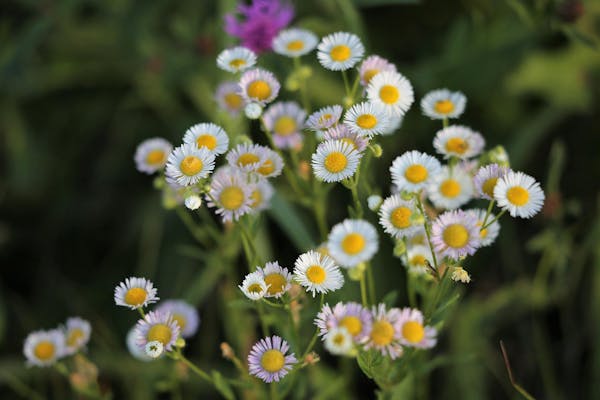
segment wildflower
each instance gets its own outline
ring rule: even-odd
[[[138,146],[135,153],[134,158],[138,171],[148,174],[152,174],[162,169],[166,164],[168,155],[171,153],[173,146],[166,140],[158,137],[143,141]]]
[[[319,131],[324,130],[330,128],[336,124],[339,120],[343,111],[342,106],[338,105],[333,105],[322,108],[315,112],[310,115],[306,123],[307,127],[315,131]]]
[[[64,329],[65,345],[65,354],[74,354],[86,345],[90,338],[91,330],[91,326],[89,322],[78,317],[72,317],[67,319]]]
[[[270,50],[272,45],[273,40],[281,30],[288,26],[294,15],[294,9],[290,4],[282,3],[278,0],[253,0],[251,5],[238,5],[237,11],[242,14],[243,20],[239,22],[234,15],[228,14],[225,17],[225,31],[231,35],[240,38],[243,46],[248,48],[257,53],[261,53]]]
[[[466,105],[466,98],[462,92],[452,92],[447,89],[438,89],[428,93],[421,99],[421,108],[424,115],[434,119],[457,118],[463,113]]]
[[[419,225],[414,222],[413,214],[418,213],[413,201],[409,201],[403,200],[399,194],[395,194],[385,200],[381,206],[379,212],[380,217],[379,222],[383,227],[385,232],[398,239],[409,235],[419,229]]]
[[[134,325],[128,332],[126,339],[126,344],[129,351],[131,355],[135,358],[140,361],[144,361],[146,362],[152,360],[146,353],[144,348],[140,348],[137,344],[136,336],[137,336],[136,330]]]
[[[400,311],[400,315],[397,324],[401,334],[400,343],[405,346],[425,349],[435,346],[437,341],[436,337],[437,333],[434,327],[424,326],[424,318],[422,313],[418,309],[404,308]]]
[[[186,207],[187,208],[191,210],[195,210],[201,207],[202,201],[200,197],[200,196],[194,194],[189,196],[185,198],[184,203]]]
[[[365,349],[374,348],[380,351],[382,355],[395,359],[399,357],[404,353],[400,343],[401,333],[398,329],[398,322],[401,316],[400,310],[396,308],[392,308],[387,311],[385,304],[380,304],[372,309],[373,324],[367,341],[365,345]]]
[[[229,72],[236,73],[248,69],[256,64],[256,54],[251,50],[243,46],[240,46],[224,50],[217,56],[217,66],[221,69]]]
[[[442,214],[434,221],[432,228],[432,243],[436,252],[451,259],[457,260],[462,257],[474,254],[480,245],[480,239],[479,228],[477,225],[477,218],[473,215],[460,210],[456,211],[449,211]]]
[[[244,279],[242,285],[238,286],[245,296],[252,300],[256,301],[261,299],[267,294],[268,286],[265,281],[263,273],[260,271],[256,271],[248,274]]]
[[[215,94],[215,98],[219,107],[220,108],[226,111],[233,116],[237,115],[244,106],[244,101],[242,97],[239,93],[239,86],[237,82],[231,81],[227,81],[220,84],[217,88]]]
[[[114,297],[116,305],[128,307],[133,310],[146,306],[159,300],[159,299],[156,295],[158,290],[153,286],[152,282],[144,278],[131,277],[122,282],[115,288]]]
[[[397,186],[398,190],[405,190],[409,192],[415,192],[425,187],[433,176],[438,172],[441,167],[440,163],[436,158],[424,153],[416,151],[409,151],[396,158],[393,162],[390,170],[393,183]]]
[[[255,144],[242,143],[230,150],[226,157],[229,164],[233,167],[237,168],[241,171],[246,172],[255,172],[265,163],[267,154],[265,152],[262,146]]]
[[[356,133],[351,132],[347,125],[339,124],[334,126],[327,129],[324,133],[323,139],[326,141],[329,140],[340,140],[349,144],[351,144],[354,149],[359,152],[363,152],[367,148],[368,144],[368,139]]]
[[[355,343],[363,343],[368,337],[372,323],[372,316],[368,309],[364,308],[359,303],[351,302],[345,304],[340,302],[332,308],[329,305],[325,304],[322,309],[317,315],[314,321],[315,325],[319,328],[319,335],[325,338],[332,329],[341,327],[346,329]]]
[[[396,66],[385,59],[376,55],[371,55],[364,60],[361,64],[359,69],[360,81],[361,85],[365,87],[368,86],[372,78],[381,72],[397,72]]]
[[[444,166],[433,176],[427,187],[427,195],[436,208],[451,209],[455,209],[460,207],[470,201],[473,195],[474,190],[471,176],[463,170],[460,166],[455,166],[451,171],[448,166]]]
[[[138,320],[136,327],[136,342],[139,347],[144,348],[147,344],[147,343],[156,341],[160,342],[166,351],[171,351],[180,334],[181,330],[176,320],[175,321],[170,313],[164,313],[156,311],[151,311],[142,319]]]
[[[342,140],[329,140],[320,144],[311,158],[312,168],[316,177],[325,182],[338,182],[350,177],[355,173],[360,161],[361,154],[353,148],[353,146]]]
[[[44,331],[42,330],[33,332],[28,335],[24,343],[23,352],[27,360],[28,365],[32,365],[40,367],[46,367],[54,364],[59,359],[65,355],[65,339],[64,332],[58,329]]]
[[[502,167],[497,164],[489,164],[478,169],[473,179],[475,188],[479,196],[488,200],[493,200],[494,189],[499,178],[503,177],[510,169],[506,167]]]
[[[165,314],[167,313],[171,315],[173,320],[175,320],[180,329],[180,336],[183,338],[188,338],[193,336],[197,331],[200,323],[200,319],[197,310],[190,304],[182,300],[171,299],[173,300],[167,300],[161,301],[155,309],[155,311]]]
[[[483,209],[471,209],[466,212],[471,213],[477,218],[477,225],[480,229],[480,233],[481,247],[485,247],[490,246],[494,242],[497,237],[499,233],[500,227],[498,221],[494,221],[495,217],[491,212],[487,217],[486,225],[492,221],[492,223],[484,229],[481,229],[482,226],[487,213],[487,211]]]
[[[264,178],[269,178],[278,176],[282,173],[283,167],[283,160],[280,155],[271,149],[267,147],[261,147],[260,151],[262,152],[264,161],[261,164],[256,170],[257,173]]]
[[[354,105],[349,109],[346,112],[344,116],[344,122],[351,131],[360,135],[369,137],[380,134],[387,129],[389,123],[389,119],[384,108],[382,106],[367,102],[363,102]]]
[[[457,282],[468,283],[471,281],[471,278],[467,271],[465,270],[461,267],[455,267],[452,272],[451,277],[452,280]]]
[[[352,219],[347,219],[332,228],[328,238],[328,248],[329,252],[334,259],[344,267],[349,268],[353,267],[360,263],[369,261],[378,250],[378,239],[376,229],[368,222],[364,220]]]
[[[382,197],[378,195],[370,195],[367,199],[367,203],[370,210],[377,212],[379,209],[383,201]]]
[[[410,245],[406,250],[406,257],[404,262],[410,273],[418,274],[418,275],[427,273],[428,270],[427,263],[430,265],[434,265],[433,261],[433,257],[430,249],[428,246],[420,245]]]
[[[239,83],[241,90],[240,94],[248,104],[254,102],[263,106],[276,98],[280,89],[280,84],[273,74],[269,71],[258,68],[256,68],[245,72],[241,77]]]
[[[255,184],[251,185],[252,191],[250,195],[251,202],[250,207],[253,212],[258,212],[269,208],[271,199],[274,193],[273,186],[269,183],[267,179],[261,178]]]
[[[277,382],[285,376],[291,370],[293,365],[297,363],[294,353],[287,355],[289,348],[288,343],[280,337],[276,335],[262,339],[253,346],[248,356],[249,373],[261,379],[266,383]]]
[[[294,28],[291,29],[283,30],[273,39],[273,50],[279,54],[290,57],[298,57],[309,53],[317,46],[318,38],[314,33],[304,29]]]
[[[223,222],[237,220],[245,214],[251,211],[252,197],[251,199],[252,190],[251,186],[246,183],[244,178],[237,171],[227,175],[223,174],[212,179],[208,196],[208,207],[217,207],[216,214],[221,215]]]
[[[532,177],[521,172],[509,171],[506,175],[499,179],[494,189],[494,198],[501,209],[507,210],[512,217],[530,218],[539,212],[544,204],[545,196],[538,182]]]
[[[403,121],[403,115],[389,115],[388,118],[388,124],[386,129],[381,132],[382,137],[383,136],[389,136],[394,134],[395,132],[401,128]]]
[[[153,359],[155,359],[159,357],[163,354],[164,348],[163,344],[159,341],[152,341],[147,343],[144,349],[145,352],[147,356]]]
[[[322,39],[317,48],[318,50],[317,57],[322,66],[329,70],[338,71],[343,71],[351,68],[364,56],[364,47],[361,41],[356,35],[345,32],[338,32],[327,36]]]
[[[214,156],[226,153],[229,145],[229,138],[226,132],[218,125],[211,123],[200,123],[191,127],[186,131],[183,139],[184,143],[195,143],[199,149],[204,147],[210,151]]]
[[[340,289],[344,283],[344,277],[332,258],[326,256],[314,251],[310,251],[299,256],[295,263],[294,273],[294,277],[297,282],[311,292],[314,298],[316,293],[326,293],[329,291],[334,291]]]
[[[437,132],[433,144],[438,153],[444,155],[444,158],[457,157],[461,159],[466,159],[474,157],[480,154],[484,147],[485,141],[481,135],[467,127],[459,125],[455,125],[443,129]]]
[[[342,327],[337,327],[332,329],[324,336],[324,346],[326,350],[335,355],[352,355],[355,351],[354,343],[350,334],[346,328]]]
[[[404,76],[399,73],[391,71],[387,71],[379,73],[372,78],[367,88],[367,98],[374,104],[383,107],[390,116],[401,116],[406,113],[414,101],[414,93],[411,83]]]
[[[264,296],[265,297],[272,297],[279,298],[291,288],[292,276],[288,269],[281,267],[277,261],[273,262],[267,262],[264,268],[260,268],[259,270],[262,274],[265,282],[268,288]]]
[[[215,157],[210,150],[204,147],[200,148],[194,143],[188,143],[175,148],[171,153],[168,158],[166,169],[166,175],[176,181],[179,185],[188,186],[198,183],[201,179],[205,178],[211,173],[214,168],[215,162]]]
[[[297,148],[302,142],[302,136],[301,132],[304,126],[304,122],[306,118],[306,112],[295,102],[279,102],[270,106],[263,115],[263,119],[266,129],[272,133],[275,146],[282,149],[293,148]]]
[[[254,120],[259,119],[262,114],[262,110],[263,112],[262,106],[258,103],[253,102],[247,104],[244,109],[245,114],[248,119]]]

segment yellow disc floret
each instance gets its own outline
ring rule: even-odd
[[[514,205],[518,206],[522,206],[528,203],[529,199],[529,192],[522,187],[518,186],[514,186],[509,189],[506,194],[508,201]]]
[[[165,324],[159,323],[152,326],[149,330],[147,334],[147,342],[157,341],[161,343],[166,346],[170,341],[172,337],[172,331],[170,327]]]
[[[41,341],[35,346],[34,351],[34,355],[39,359],[44,361],[49,360],[55,355],[55,346],[52,342],[48,341]]]
[[[449,246],[453,248],[462,248],[468,243],[469,239],[469,233],[467,229],[463,225],[459,224],[451,224],[445,229],[442,235],[443,237],[443,241]]]
[[[397,101],[400,96],[400,94],[398,90],[395,86],[391,85],[385,85],[383,86],[382,86],[379,92],[379,96],[382,101],[387,104],[393,104]]]
[[[414,164],[407,167],[404,174],[406,179],[410,182],[414,184],[422,182],[427,179],[428,175],[428,171],[423,165],[419,164]]]
[[[198,147],[205,147],[209,149],[209,150],[213,150],[215,149],[217,145],[217,141],[216,137],[210,134],[202,134],[197,137],[196,142]]]
[[[271,87],[266,81],[262,80],[255,80],[248,85],[247,90],[247,94],[250,98],[254,98],[263,101],[269,98],[271,94]]]
[[[402,327],[402,335],[404,339],[411,343],[418,343],[424,338],[425,334],[424,328],[422,324],[416,321],[407,321]]]
[[[125,295],[124,300],[128,305],[135,306],[143,304],[147,296],[147,291],[142,288],[137,287],[133,287],[128,290]]]
[[[306,271],[306,275],[308,280],[311,282],[315,284],[320,284],[324,282],[326,277],[326,273],[323,267],[322,267],[318,265],[311,265]]]
[[[188,176],[193,176],[197,174],[202,170],[203,166],[203,162],[198,157],[192,156],[187,156],[181,161],[180,165],[180,169],[182,173]]]
[[[355,336],[358,334],[362,331],[362,323],[359,317],[350,315],[341,319],[339,323],[339,325],[346,328],[350,334],[350,335]]]
[[[447,141],[445,146],[447,151],[451,153],[454,153],[462,155],[463,154],[467,151],[469,147],[469,143],[463,139],[459,137],[455,137],[451,138]]]
[[[152,150],[147,154],[146,158],[146,162],[151,165],[160,165],[164,164],[166,156],[164,151],[162,150]]]
[[[350,58],[351,54],[351,50],[348,46],[344,45],[337,45],[332,48],[330,52],[330,55],[333,60],[337,62],[343,62]]]
[[[377,119],[374,115],[370,114],[362,114],[357,118],[356,122],[359,127],[363,129],[370,129],[374,128],[377,124]]]
[[[231,186],[227,187],[220,193],[219,200],[223,208],[230,210],[236,210],[240,208],[244,202],[244,198],[245,198],[243,190],[237,186]]]
[[[393,210],[390,216],[390,221],[394,227],[399,229],[403,229],[412,225],[410,219],[412,212],[410,208],[404,206],[400,206]]]
[[[276,295],[284,291],[287,282],[283,275],[277,273],[273,273],[268,275],[264,277],[265,283],[269,286],[267,291],[269,295]]]
[[[355,233],[350,233],[343,239],[341,244],[342,248],[347,254],[354,255],[360,253],[364,248],[366,244],[366,240],[361,234]]]
[[[328,172],[333,173],[338,173],[344,170],[348,164],[348,160],[345,154],[341,152],[335,151],[330,153],[326,156],[324,161],[324,165]]]
[[[443,181],[439,188],[442,195],[449,198],[453,198],[459,195],[461,191],[461,186],[459,182],[453,179],[446,179],[448,180]]]
[[[304,47],[304,42],[301,40],[295,40],[288,42],[286,46],[287,50],[290,51],[294,52],[301,51]]]
[[[434,107],[435,111],[441,114],[447,114],[451,113],[454,109],[455,107],[451,100],[440,100],[435,103]]]
[[[274,125],[274,132],[281,136],[288,136],[296,131],[297,127],[295,119],[289,116],[283,116],[278,118]]]
[[[285,358],[282,352],[278,350],[272,349],[264,352],[262,356],[260,361],[261,365],[267,372],[274,373],[280,371],[284,367],[285,363]]]
[[[372,342],[379,346],[384,346],[388,345],[392,342],[394,335],[394,329],[391,323],[384,320],[373,322],[372,329],[370,335]]]

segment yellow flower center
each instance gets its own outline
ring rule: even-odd
[[[203,166],[203,162],[198,157],[192,156],[187,156],[181,161],[180,166],[182,173],[188,176],[194,176],[202,170]]]
[[[135,287],[130,289],[126,292],[124,300],[128,305],[135,306],[143,304],[147,296],[147,292],[141,288]]]
[[[244,202],[244,194],[243,190],[239,187],[235,186],[231,186],[224,189],[219,196],[219,200],[223,208],[230,210],[237,210]]]
[[[233,109],[237,109],[241,107],[242,103],[242,98],[239,94],[232,92],[224,95],[224,100],[227,105],[231,108]]]
[[[412,225],[410,219],[412,212],[410,208],[404,206],[400,206],[393,210],[390,216],[390,220],[393,226],[400,229],[404,229]]]
[[[263,289],[261,285],[257,283],[254,283],[250,285],[247,290],[251,293],[261,293]]]
[[[355,141],[353,139],[349,138],[341,138],[340,140],[351,145],[356,151],[358,148]]]
[[[483,193],[484,193],[493,199],[494,195],[493,193],[498,179],[497,177],[493,177],[488,179],[483,183],[482,188]]]
[[[395,86],[389,85],[385,85],[380,89],[379,94],[379,96],[382,101],[387,104],[391,104],[395,103],[398,99],[400,95],[400,94],[398,90]]]
[[[370,335],[371,340],[378,346],[385,346],[391,343],[393,339],[394,334],[394,330],[392,325],[387,321],[383,320],[381,321],[377,321],[373,323],[372,328]]]
[[[425,256],[424,256],[421,254],[415,254],[410,260],[410,264],[415,265],[420,265],[424,266],[425,264]]]
[[[205,147],[209,149],[209,150],[213,150],[215,149],[217,145],[217,141],[216,137],[210,134],[202,134],[204,135],[199,135],[196,140],[197,145],[200,149],[200,147]]]
[[[256,80],[249,84],[247,89],[247,93],[250,98],[254,98],[260,100],[265,100],[270,97],[271,93],[271,89],[269,85],[266,81],[262,80]]]
[[[70,331],[67,337],[67,346],[72,347],[77,346],[77,345],[81,339],[83,339],[84,335],[83,331],[79,328],[75,328]]]
[[[260,190],[258,188],[251,193],[250,198],[252,200],[252,204],[251,202],[250,207],[255,208],[259,206],[262,202],[262,194]]]
[[[341,244],[343,250],[350,255],[354,255],[359,253],[365,248],[366,242],[364,238],[361,234],[355,233],[349,233],[343,240]]]
[[[442,182],[440,186],[440,191],[443,195],[444,196],[449,198],[453,198],[459,195],[461,191],[461,186],[459,182],[455,180],[450,178]]]
[[[332,48],[330,52],[330,55],[333,60],[337,62],[343,62],[350,58],[351,54],[351,50],[348,46],[344,45],[337,45]]]
[[[282,136],[287,136],[295,132],[297,128],[295,119],[289,116],[282,116],[275,122],[274,129],[275,133]]]
[[[339,346],[343,345],[345,340],[345,336],[341,333],[337,333],[333,338],[333,343],[338,346]]]
[[[370,114],[362,114],[357,118],[356,122],[359,127],[365,129],[371,129],[376,126],[377,122],[377,118],[374,115]]]
[[[463,225],[459,224],[450,224],[444,231],[442,235],[445,243],[449,246],[453,248],[462,248],[468,243],[469,239],[469,233],[467,229]]]
[[[272,349],[264,352],[262,356],[260,361],[261,365],[267,372],[274,373],[280,371],[284,367],[285,363],[285,358],[282,352],[278,350]]]
[[[237,69],[244,66],[246,63],[247,62],[243,59],[234,59],[230,61],[229,64],[232,68],[236,68]]]
[[[287,50],[292,51],[299,51],[303,49],[304,47],[304,42],[301,40],[295,40],[288,42],[286,46]]]
[[[164,163],[165,159],[165,152],[161,150],[153,150],[148,153],[146,158],[146,162],[151,165],[160,165]]]
[[[350,334],[350,335],[355,336],[361,332],[362,328],[362,323],[360,319],[356,316],[346,316],[340,321],[339,325],[346,328]]]
[[[273,273],[268,275],[264,279],[266,284],[269,285],[267,291],[269,295],[276,295],[284,291],[287,282],[283,275],[277,273]]]
[[[437,113],[443,114],[447,114],[451,113],[454,109],[455,107],[453,103],[449,100],[440,100],[435,103],[434,108]]]
[[[321,115],[318,120],[319,124],[324,124],[328,122],[332,117],[333,119],[333,115],[329,113],[325,114]]]
[[[448,152],[452,152],[458,154],[463,154],[468,150],[469,146],[468,142],[467,142],[461,138],[457,137],[454,137],[449,139],[446,143],[445,147]]]
[[[508,189],[506,196],[510,203],[517,206],[522,206],[528,203],[529,199],[529,192],[525,189],[519,186],[515,186]]]
[[[244,153],[239,156],[237,161],[239,165],[244,166],[256,163],[260,161],[260,159],[257,155],[250,153]]]
[[[425,334],[423,325],[418,322],[414,321],[409,321],[403,324],[402,331],[402,335],[404,339],[411,343],[418,343],[424,338]]]
[[[147,342],[156,341],[160,342],[166,346],[170,341],[172,336],[172,332],[170,327],[165,324],[160,323],[152,326],[149,330],[147,334]]]
[[[50,359],[54,356],[55,352],[55,346],[52,342],[48,341],[41,341],[35,346],[34,351],[34,355],[39,359],[44,361]]]
[[[348,161],[347,157],[342,152],[334,151],[327,155],[324,161],[324,165],[327,170],[332,173],[338,173],[342,171],[347,167]]]
[[[265,176],[270,174],[273,173],[275,169],[275,165],[273,161],[269,159],[267,159],[257,170],[257,172]]]
[[[419,164],[414,164],[407,167],[404,174],[406,179],[410,182],[415,184],[422,182],[427,179],[428,175],[428,171],[423,165]]]
[[[185,316],[181,314],[173,314],[172,316],[173,320],[175,320],[178,325],[180,329],[180,330],[184,330],[187,323]]]
[[[376,69],[369,69],[371,70],[366,70],[363,77],[364,81],[368,84],[372,78],[380,72],[380,70]]]
[[[318,265],[311,265],[306,271],[306,275],[309,281],[315,284],[320,284],[324,281],[326,277],[326,273],[323,267],[322,267]]]

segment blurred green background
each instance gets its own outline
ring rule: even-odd
[[[65,380],[51,369],[25,368],[21,351],[24,338],[31,330],[52,328],[74,314],[90,320],[94,329],[88,355],[100,368],[100,383],[118,398],[177,398],[165,377],[172,371],[163,363],[144,364],[129,357],[123,340],[136,315],[114,306],[112,288],[126,276],[147,276],[157,284],[161,297],[183,297],[199,306],[202,327],[186,351],[193,360],[228,374],[233,367],[220,356],[219,343],[230,338],[232,309],[220,300],[220,292],[238,295],[219,273],[219,257],[204,258],[174,211],[164,210],[150,178],[135,171],[133,150],[141,140],[160,135],[178,144],[187,126],[210,119],[246,134],[249,126],[225,121],[211,97],[217,83],[228,76],[216,69],[215,58],[220,50],[237,42],[223,33],[223,13],[234,11],[235,1],[3,0],[0,11],[0,399],[28,398],[35,392],[54,399],[73,397]],[[539,399],[600,399],[600,234],[599,195],[600,169],[600,1],[505,0],[419,1],[365,0],[296,1],[295,23],[313,30],[321,36],[339,30],[351,30],[362,37],[369,52],[391,59],[413,84],[418,99],[429,90],[441,87],[464,91],[469,101],[461,122],[483,133],[489,146],[505,144],[514,167],[540,179],[548,200],[542,213],[530,221],[503,219],[499,242],[480,251],[466,264],[473,277],[434,351],[439,366],[411,388],[414,397],[443,399],[521,398],[510,385],[498,343],[504,340],[516,381]],[[390,182],[387,170],[394,157],[409,149],[433,152],[431,142],[439,123],[422,117],[414,104],[398,134],[382,139],[385,155],[372,163],[382,194],[387,195]],[[327,382],[327,391],[316,393],[305,387],[297,394],[306,398],[369,398],[376,387],[353,366],[325,356],[313,380]],[[381,252],[375,272],[380,295],[399,287],[399,304],[404,304],[405,269],[391,256],[392,242],[381,235]],[[299,251],[297,238],[289,237],[280,215],[272,212],[266,219],[270,234],[262,245],[284,265],[291,266]],[[340,76],[318,68],[313,55],[309,57],[316,75],[309,83],[313,106],[337,102],[343,92]],[[348,194],[336,188],[328,215],[330,226],[347,216],[345,208],[335,205]],[[218,395],[194,380],[183,385],[183,397]],[[339,363],[357,377],[350,381],[336,381],[335,368]],[[266,61],[280,64],[288,62],[269,55]],[[274,68],[282,79],[283,66]],[[239,278],[245,268],[241,257]],[[284,90],[282,98],[294,97]]]

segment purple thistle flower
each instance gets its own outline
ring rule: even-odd
[[[244,20],[240,22],[233,13],[225,15],[225,31],[231,35],[240,38],[243,46],[248,48],[257,53],[261,53],[266,51],[271,50],[273,40],[280,31],[288,26],[294,16],[294,9],[292,5],[288,4],[283,4],[278,0],[253,0],[251,5],[238,5],[237,10],[242,16]]]

